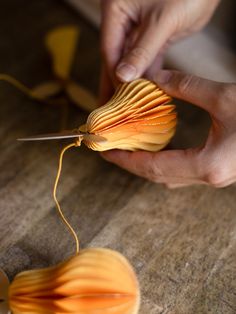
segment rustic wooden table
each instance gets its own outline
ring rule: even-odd
[[[142,292],[142,305],[140,313],[144,314],[173,313],[189,314],[198,313],[236,313],[236,185],[220,190],[201,186],[170,190],[161,185],[156,185],[134,176],[102,160],[98,154],[83,147],[69,151],[65,159],[62,178],[59,189],[59,197],[65,213],[80,236],[82,247],[91,246],[108,247],[118,250],[127,256],[137,270]],[[43,105],[30,100],[5,83],[0,84],[0,144],[1,148],[0,161],[0,267],[4,269],[11,279],[21,270],[51,265],[63,259],[71,253],[74,247],[70,236],[58,217],[51,194],[57,166],[59,152],[63,144],[58,142],[38,143],[18,143],[15,138],[26,135],[57,130],[60,124],[61,111],[59,107]],[[72,76],[96,93],[99,73],[99,37],[97,32],[80,17],[60,1],[46,0],[1,0],[0,9],[0,72],[11,74],[30,86],[52,77],[49,59],[42,42],[43,35],[54,26],[71,23],[79,25],[82,32]],[[176,147],[186,147],[201,142],[207,131],[209,119],[203,112],[191,106],[177,104],[180,118],[178,131],[172,145]],[[71,128],[86,120],[86,115],[71,105],[68,124]]]

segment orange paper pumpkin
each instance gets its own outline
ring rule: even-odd
[[[139,286],[134,271],[126,259],[120,254],[112,250],[106,249],[89,248],[82,251],[78,254],[64,262],[54,267],[38,270],[25,271],[17,275],[10,286],[9,295],[9,301],[10,307],[14,314],[28,314],[33,313],[42,314],[54,314],[58,313],[63,314],[69,313],[84,314],[137,314],[139,307]]]
[[[87,123],[78,129],[85,133],[83,140],[86,145],[93,150],[102,151],[113,149],[121,149],[133,151],[137,150],[158,151],[167,145],[175,133],[177,119],[174,105],[170,104],[171,98],[153,82],[143,79],[139,79],[129,83],[121,84],[117,89],[114,95],[108,103],[92,112],[87,119]]]

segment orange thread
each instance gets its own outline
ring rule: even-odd
[[[32,91],[27,87],[17,80],[9,75],[5,74],[0,74],[0,80],[6,82],[10,84],[25,94],[31,97],[33,97]]]
[[[79,251],[79,240],[77,235],[72,227],[65,217],[62,211],[59,203],[57,197],[57,190],[58,184],[60,177],[62,169],[63,157],[65,152],[72,147],[74,147],[79,146],[75,143],[72,143],[63,148],[60,154],[59,161],[58,169],[54,185],[53,192],[53,197],[56,204],[57,209],[62,220],[69,230],[73,237],[75,241],[76,245],[76,255]]]

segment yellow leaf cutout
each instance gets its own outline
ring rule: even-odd
[[[41,99],[43,100],[49,98],[58,94],[62,89],[61,83],[60,85],[59,82],[55,81],[48,81],[40,84],[33,88],[32,87],[31,94],[32,96],[38,98],[36,99]]]
[[[87,90],[81,86],[72,81],[68,83],[66,87],[66,91],[71,100],[77,105],[81,108],[88,112],[90,112],[97,108],[97,102],[94,96]]]
[[[45,44],[51,55],[53,64],[53,68],[55,75],[59,78],[64,80],[68,80],[70,73],[71,66],[73,61],[77,43],[79,35],[79,28],[75,26],[65,26],[59,27],[54,29],[48,33],[45,39]]]

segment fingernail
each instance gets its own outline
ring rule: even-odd
[[[122,64],[119,64],[116,70],[116,73],[119,78],[123,81],[128,82],[136,78],[136,72],[137,72],[135,67],[129,64],[125,63],[120,63]]]
[[[157,83],[162,84],[167,84],[170,80],[172,75],[171,71],[165,70],[160,70],[157,75],[155,80],[156,80]]]

